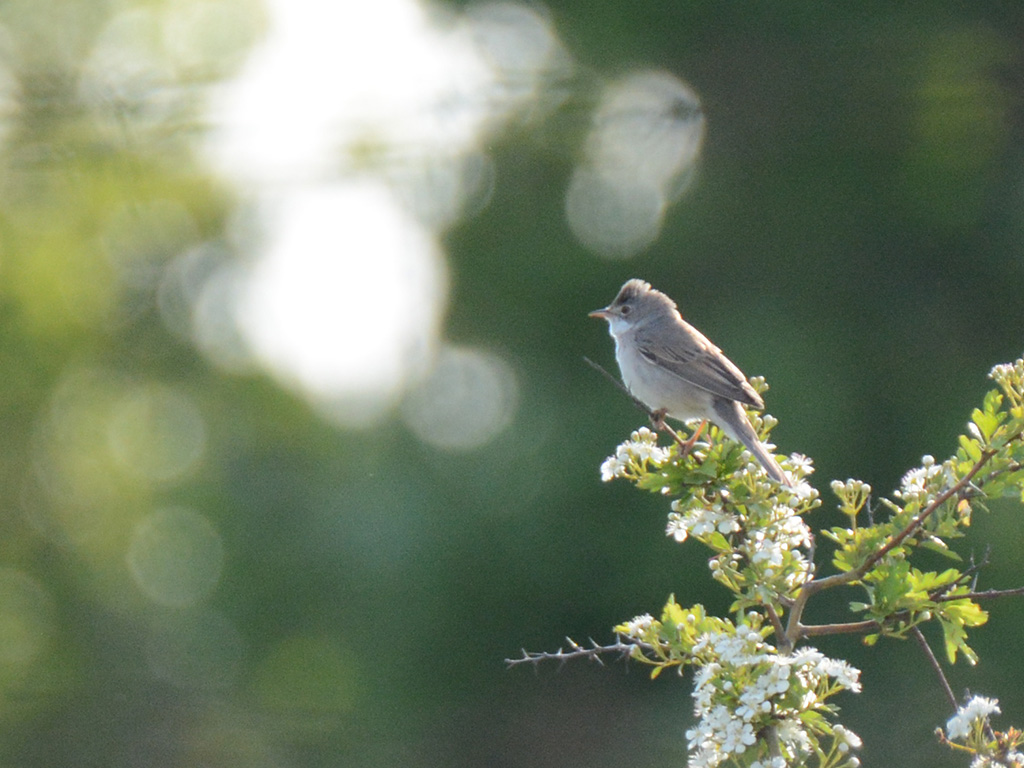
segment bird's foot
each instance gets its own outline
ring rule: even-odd
[[[692,449],[698,438],[706,427],[708,423],[707,419],[703,419],[690,438],[683,444],[681,444],[680,453],[680,458],[685,457]]]
[[[667,414],[667,410],[663,408],[650,413],[651,422],[653,427],[658,431],[664,431],[669,433],[679,447],[679,458],[683,458],[689,454],[698,438],[702,433],[708,423],[706,419],[702,420],[699,426],[689,438],[684,440],[676,430],[668,426],[665,420]]]
[[[650,417],[652,425],[657,431],[661,431],[670,430],[665,420],[667,413],[667,409],[663,408],[650,412]]]

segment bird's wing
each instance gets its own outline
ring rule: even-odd
[[[697,330],[684,322],[652,329],[650,333],[638,333],[635,340],[640,354],[647,360],[672,373],[687,382],[714,395],[758,408],[763,408],[763,401],[748,383],[743,373],[722,352]],[[658,339],[658,343],[652,343],[654,339]]]

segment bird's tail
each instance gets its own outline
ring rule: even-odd
[[[742,406],[738,402],[722,398],[716,398],[713,404],[714,411],[718,417],[716,422],[730,438],[742,443],[757,459],[773,480],[787,486],[794,485],[765,446],[758,438]]]

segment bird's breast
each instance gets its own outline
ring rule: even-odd
[[[633,395],[652,410],[665,410],[671,416],[682,421],[707,417],[711,410],[711,396],[706,391],[696,387],[682,378],[652,362],[639,353],[635,345],[626,340],[616,338],[616,357],[624,383]]]

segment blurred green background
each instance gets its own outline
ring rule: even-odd
[[[619,665],[505,669],[522,648],[553,651],[565,636],[609,642],[612,625],[677,599],[726,610],[697,545],[678,546],[664,536],[666,501],[599,478],[598,465],[642,418],[582,357],[615,366],[605,324],[586,318],[633,275],[652,281],[748,374],[767,376],[779,450],[813,456],[825,502],[813,528],[838,524],[827,482],[857,476],[887,494],[926,452],[943,458],[986,389],[988,369],[1024,353],[1024,6],[1018,2],[830,3],[632,2],[420,5],[411,0],[258,3],[253,0],[5,0],[0,7],[0,404],[3,414],[0,577],[0,766],[683,766],[690,682]],[[868,653],[855,638],[824,638],[819,649],[863,667],[864,693],[844,699],[842,721],[864,737],[864,765],[964,765],[939,748],[931,732],[950,715],[923,656],[907,643],[884,642]],[[953,688],[1001,698],[1004,725],[1022,723],[1021,604],[1006,600],[974,635],[982,663],[950,671]],[[1021,506],[1003,502],[978,518],[962,553],[992,551],[983,589],[1021,585]],[[848,595],[813,620],[840,617]]]

